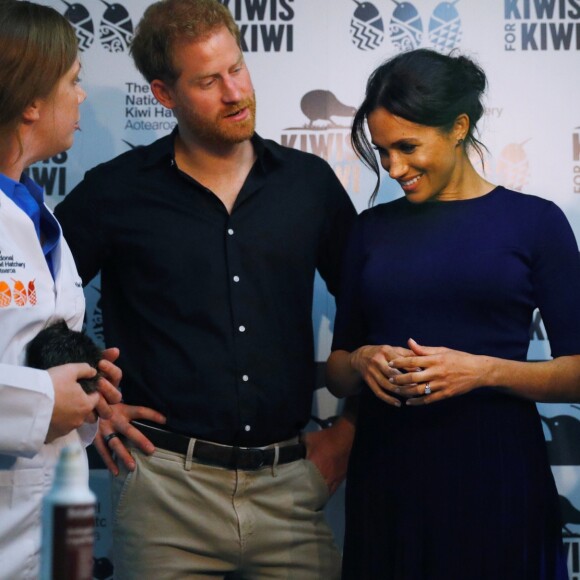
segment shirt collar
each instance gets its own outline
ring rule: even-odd
[[[160,163],[173,162],[175,154],[175,138],[178,132],[178,125],[170,134],[155,141],[149,149],[147,158],[144,164],[145,167],[153,167]],[[264,170],[272,163],[277,164],[281,162],[282,158],[276,148],[276,144],[272,141],[264,139],[255,132],[251,139],[252,144],[256,153],[257,161]]]
[[[14,193],[17,187],[21,186],[25,187],[32,196],[37,202],[40,207],[44,202],[44,196],[43,189],[24,173],[22,176],[20,182],[18,182],[0,173],[0,188],[10,199],[14,199]]]
[[[14,194],[14,190],[17,184],[17,182],[10,178],[0,173],[0,188],[6,195],[12,199]]]

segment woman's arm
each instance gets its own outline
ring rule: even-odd
[[[580,355],[561,356],[549,361],[535,362],[514,361],[481,355],[474,355],[441,347],[423,347],[410,338],[409,345],[414,355],[393,360],[388,365],[395,369],[406,368],[411,365],[422,370],[392,377],[389,380],[399,394],[408,398],[407,405],[427,404],[463,394],[480,387],[493,387],[504,392],[539,402],[580,402]],[[424,394],[427,383],[431,394]]]
[[[413,355],[412,351],[408,349],[386,345],[367,345],[359,348],[351,353],[344,350],[336,350],[332,352],[327,362],[326,371],[326,383],[329,390],[337,397],[343,397],[357,394],[366,383],[380,400],[395,406],[400,406],[400,401],[389,394],[397,389],[388,379],[400,374],[401,370],[390,367],[388,361]]]

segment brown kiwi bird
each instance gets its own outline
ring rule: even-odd
[[[331,91],[318,89],[310,91],[303,96],[300,103],[301,110],[309,120],[308,128],[313,128],[315,121],[326,121],[331,125],[336,126],[333,117],[354,117],[357,108],[346,105],[339,101]]]

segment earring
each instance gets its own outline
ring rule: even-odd
[[[464,140],[463,138],[459,138],[456,143],[456,146],[461,146],[463,144]]]

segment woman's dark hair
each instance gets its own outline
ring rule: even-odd
[[[429,49],[419,49],[399,54],[381,64],[371,75],[367,83],[365,98],[354,118],[351,134],[351,143],[357,155],[377,176],[377,184],[371,196],[370,203],[374,201],[380,185],[380,170],[376,155],[365,131],[367,118],[376,108],[383,108],[392,114],[414,123],[438,128],[446,132],[451,130],[457,117],[465,113],[469,118],[470,123],[468,132],[464,139],[463,148],[473,147],[483,162],[483,151],[485,147],[474,135],[476,126],[484,111],[481,100],[487,85],[486,74],[476,63],[464,56],[445,55]]]
[[[62,15],[53,8],[26,1],[0,0],[0,134],[13,129],[23,111],[37,98],[46,98],[56,86],[59,80],[74,64],[78,51],[78,43],[73,27]]]

